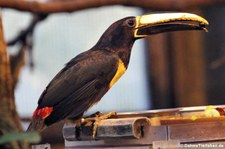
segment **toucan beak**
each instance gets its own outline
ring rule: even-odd
[[[134,32],[134,36],[136,39],[141,38],[154,34],[171,31],[188,30],[202,30],[207,31],[206,27],[204,26],[208,25],[208,21],[201,17],[197,15],[189,13],[162,13],[158,14],[151,14],[147,15],[139,16],[136,17],[136,26]]]

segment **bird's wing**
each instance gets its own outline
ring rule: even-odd
[[[109,83],[115,74],[117,70],[117,62],[118,58],[116,55],[112,55],[112,53],[108,53],[104,51],[93,51],[95,52],[83,53],[79,55],[73,59],[66,65],[64,69],[61,70],[49,84],[46,89],[42,94],[38,102],[38,108],[49,107],[55,107],[59,104],[61,104],[69,100],[73,100],[73,104],[81,102],[80,100],[91,98],[97,94],[104,88],[105,91]],[[71,102],[67,102],[68,104],[72,104]],[[76,105],[79,106],[79,104]]]

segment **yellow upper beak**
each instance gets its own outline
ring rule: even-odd
[[[166,31],[183,30],[198,30],[202,29],[205,30],[205,26],[209,24],[207,20],[197,15],[189,13],[162,13],[158,14],[151,14],[147,15],[139,16],[136,17],[136,27],[134,36],[137,38],[140,38],[144,37],[149,36],[151,32],[146,30],[145,32],[141,34],[137,31],[142,28],[148,29],[147,28],[151,29],[151,27],[159,26],[162,28],[162,32]],[[155,33],[160,33],[160,29],[159,27],[157,28],[159,31]],[[167,29],[165,30],[164,28],[166,27]]]

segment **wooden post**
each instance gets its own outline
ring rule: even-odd
[[[168,33],[164,33],[166,34],[162,34],[154,35],[146,40],[147,45],[146,56],[147,68],[147,72],[149,75],[148,79],[151,91],[151,97],[153,105],[153,108],[159,109],[160,108],[169,108],[174,107],[173,94],[173,89],[171,86],[172,81],[171,70],[170,65],[171,67],[169,53],[168,40],[168,36],[167,38]]]
[[[172,48],[170,49],[173,54],[172,57],[173,72],[174,88],[174,93],[177,105],[178,106],[193,106],[206,105],[205,84],[205,72],[203,46],[202,37],[202,32],[190,31],[187,32],[171,33],[171,39],[170,37]]]
[[[152,36],[147,41],[147,67],[148,73],[152,98],[153,106],[154,109],[167,108],[183,106],[191,106],[206,105],[207,101],[205,85],[205,66],[203,40],[203,31],[183,31],[181,32],[166,33]],[[198,14],[201,12],[193,12]]]

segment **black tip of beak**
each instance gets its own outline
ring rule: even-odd
[[[199,23],[199,25],[203,31],[204,30],[206,32],[208,32],[208,29],[206,28],[206,24],[202,23]]]

